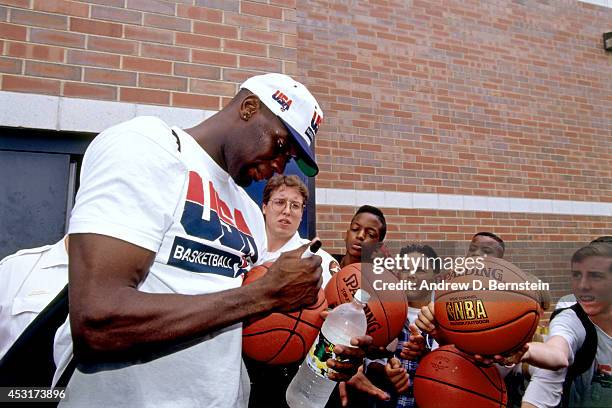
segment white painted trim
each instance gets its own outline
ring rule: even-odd
[[[612,203],[542,199],[535,199],[442,194],[401,192],[371,191],[341,189],[316,188],[316,204],[323,205],[358,206],[368,204],[384,208],[425,209],[467,211],[512,212],[521,213],[577,215],[588,216],[605,216],[612,217]]]
[[[0,126],[98,133],[111,126],[137,116],[150,115],[159,117],[171,125],[188,128],[213,115],[216,111],[117,102],[41,95],[35,94],[0,91]],[[468,211],[513,212],[546,214],[564,214],[594,216],[612,216],[612,203],[496,197],[441,194],[316,188],[316,204],[333,205],[356,206],[367,204],[385,208],[426,209]]]
[[[182,128],[190,127],[213,115],[215,111],[193,109],[98,100],[84,99],[0,91],[0,126],[84,132],[98,133],[109,127],[137,116],[147,115],[159,117],[171,126],[178,126]]]
[[[605,7],[612,8],[612,0],[578,0],[585,3],[588,3]]]

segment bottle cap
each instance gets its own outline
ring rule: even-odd
[[[365,304],[369,301],[370,297],[369,293],[364,290],[358,288],[354,295],[354,298],[360,303]]]

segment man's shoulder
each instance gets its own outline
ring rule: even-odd
[[[105,130],[97,136],[95,142],[111,141],[115,142],[119,142],[127,146],[133,144],[139,148],[144,148],[142,142],[150,142],[161,147],[165,150],[172,152],[178,151],[176,137],[173,135],[171,127],[159,118],[151,116],[139,116],[111,127]]]
[[[34,262],[44,253],[50,250],[54,245],[46,245],[40,247],[24,249],[18,251],[0,260],[0,267],[6,267],[10,265],[21,264],[30,262]]]
[[[580,319],[577,315],[575,311],[570,308],[560,311],[550,322],[549,327],[550,337],[559,336],[565,339],[574,355],[586,340],[587,331]]]
[[[107,129],[108,130],[117,130],[134,129],[137,131],[141,131],[145,133],[150,130],[157,131],[166,129],[167,130],[171,130],[170,126],[160,118],[153,116],[137,116],[131,119],[117,124]]]
[[[570,307],[557,311],[557,312],[550,321],[550,327],[562,326],[571,327],[576,324],[582,326],[581,322],[575,311]]]

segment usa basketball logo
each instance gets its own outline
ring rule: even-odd
[[[311,143],[318,131],[320,126],[322,122],[322,116],[318,114],[316,110],[315,110],[311,119],[310,126],[307,128],[305,132]]]
[[[201,176],[194,171],[190,171],[188,189],[182,216],[180,221],[188,237],[176,236],[172,247],[168,265],[176,266],[182,269],[194,272],[215,274],[235,278],[245,272],[249,262],[256,263],[258,256],[257,245],[241,211],[237,208],[233,208],[221,198],[210,180],[206,186]]]
[[[316,110],[315,110],[311,119],[311,127],[316,135],[317,131],[318,132],[320,125],[322,121],[322,117],[318,114]]]
[[[277,90],[272,96],[273,99],[278,102],[281,106],[281,111],[283,112],[287,111],[290,107],[292,103],[292,100],[290,99],[283,93],[279,90]]]

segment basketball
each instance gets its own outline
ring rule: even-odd
[[[541,312],[539,291],[530,289],[527,283],[535,284],[534,278],[509,262],[496,258],[484,258],[484,268],[466,269],[463,273],[453,272],[445,274],[444,281],[447,285],[454,283],[464,285],[460,288],[451,288],[435,291],[435,316],[441,334],[447,343],[454,344],[458,349],[474,354],[489,356],[498,354],[505,355],[516,351],[531,339],[538,325]]]
[[[317,337],[323,323],[320,312],[327,309],[327,304],[323,290],[320,289],[317,301],[313,306],[289,313],[273,313],[260,319],[246,323],[243,328],[243,352],[251,359],[273,365],[284,365],[302,361]],[[246,275],[243,285],[247,285],[265,274],[271,263],[254,267]]]
[[[367,334],[373,337],[373,344],[380,347],[385,347],[395,339],[401,331],[407,318],[408,305],[405,292],[401,290],[382,289],[382,283],[398,284],[399,280],[391,273],[385,270],[382,274],[373,273],[371,264],[364,264],[362,271],[362,263],[355,263],[346,266],[332,276],[325,288],[325,296],[330,307],[334,307],[342,303],[350,302],[357,289],[361,288],[370,294],[370,299],[364,309],[368,323]]]
[[[415,374],[414,383],[414,394],[417,405],[421,408],[444,408],[449,406],[477,408],[495,408],[506,407],[507,401],[507,394],[503,379],[495,366],[487,367],[478,366],[465,355],[457,350],[452,346],[443,346],[426,355],[420,362]]]

